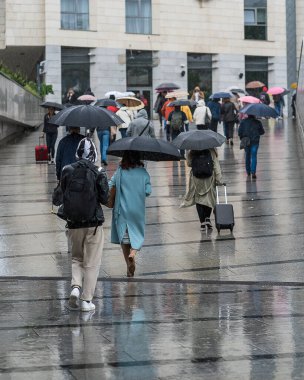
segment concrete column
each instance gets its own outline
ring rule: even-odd
[[[155,67],[153,67],[153,106],[156,100],[157,94],[154,90],[158,85],[164,82],[172,82],[180,86],[181,89],[187,90],[188,83],[187,72],[187,52],[165,51],[159,51],[153,53],[153,59]],[[185,71],[185,76],[181,76],[181,71]]]
[[[46,63],[45,67],[46,73],[44,77],[46,84],[51,84],[53,87],[54,94],[50,94],[46,96],[46,100],[53,101],[61,103],[62,99],[61,92],[61,46],[57,45],[46,45],[45,50],[45,57]]]
[[[213,92],[221,91],[229,87],[234,86],[245,89],[245,55],[215,54],[213,57]],[[239,74],[243,73],[243,77],[239,79]]]
[[[0,0],[0,49],[4,49],[6,45],[5,37],[6,23],[6,1],[4,0]]]
[[[103,98],[105,93],[111,90],[121,91],[122,92],[126,91],[126,54],[124,49],[100,48],[95,48],[90,51],[91,56],[90,79],[91,89],[98,98]]]

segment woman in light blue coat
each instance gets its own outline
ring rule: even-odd
[[[139,154],[135,152],[126,151],[118,168],[109,182],[109,188],[116,186],[115,205],[114,203],[111,232],[111,242],[115,244],[120,244],[122,249],[127,266],[127,277],[133,277],[135,270],[135,258],[137,251],[141,249],[144,241],[145,221],[145,198],[151,194],[151,188],[150,177],[143,164],[140,160]]]

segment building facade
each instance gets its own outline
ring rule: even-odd
[[[155,87],[163,82],[174,82],[182,88],[192,90],[197,84],[208,93],[224,89],[230,86],[245,87],[245,83],[251,80],[260,80],[270,86],[288,86],[297,79],[296,69],[304,30],[304,0],[101,0],[0,0],[0,59],[13,68],[26,72],[28,76],[35,78],[38,66],[45,82],[53,85],[54,93],[49,99],[61,101],[70,86],[80,93],[90,87],[99,99],[109,90],[123,91],[127,90],[140,91],[149,99],[151,107],[155,99]]]

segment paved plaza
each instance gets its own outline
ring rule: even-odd
[[[244,158],[236,136],[234,148],[225,145],[218,150],[224,179],[228,186],[229,201],[233,202],[236,224],[232,235],[229,230],[202,234],[195,208],[178,208],[186,188],[189,171],[185,162],[147,162],[147,168],[151,176],[152,194],[147,201],[147,219],[145,244],[137,259],[137,269],[134,279],[127,279],[125,264],[119,247],[109,243],[111,210],[105,209],[105,246],[95,299],[96,309],[94,314],[68,311],[67,305],[71,272],[64,222],[51,213],[51,195],[56,183],[54,166],[35,163],[34,151],[40,132],[33,132],[0,149],[0,295],[0,380],[127,379],[137,380],[166,379],[284,380],[291,379],[304,379],[304,230],[303,226],[304,204],[304,158],[295,123],[286,120],[265,124],[266,134],[262,136],[258,157],[257,181],[248,180],[244,168]],[[109,178],[117,166],[118,158],[112,158],[107,169]],[[156,133],[163,136],[157,124]]]

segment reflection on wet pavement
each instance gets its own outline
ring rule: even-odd
[[[94,314],[71,312],[67,309],[70,273],[70,258],[67,252],[64,223],[51,213],[50,196],[56,184],[53,166],[35,165],[33,151],[40,132],[35,132],[1,149],[0,166],[1,181],[0,192],[0,342],[0,379],[211,379],[304,379],[304,306],[303,281],[304,265],[303,250],[304,178],[299,174],[304,168],[303,155],[294,124],[285,122],[268,124],[266,136],[262,138],[258,158],[258,179],[254,182],[246,180],[243,154],[235,140],[234,148],[223,146],[219,151],[225,181],[228,185],[229,199],[234,205],[236,225],[232,236],[229,231],[201,233],[195,208],[180,209],[179,205],[186,186],[189,171],[184,162],[147,163],[152,181],[153,193],[147,204],[147,222],[145,246],[139,256],[136,277],[131,281],[126,279],[124,265],[120,249],[109,242],[111,211],[105,210],[106,243],[96,293],[96,310]],[[109,177],[118,163],[115,158],[108,167]]]

